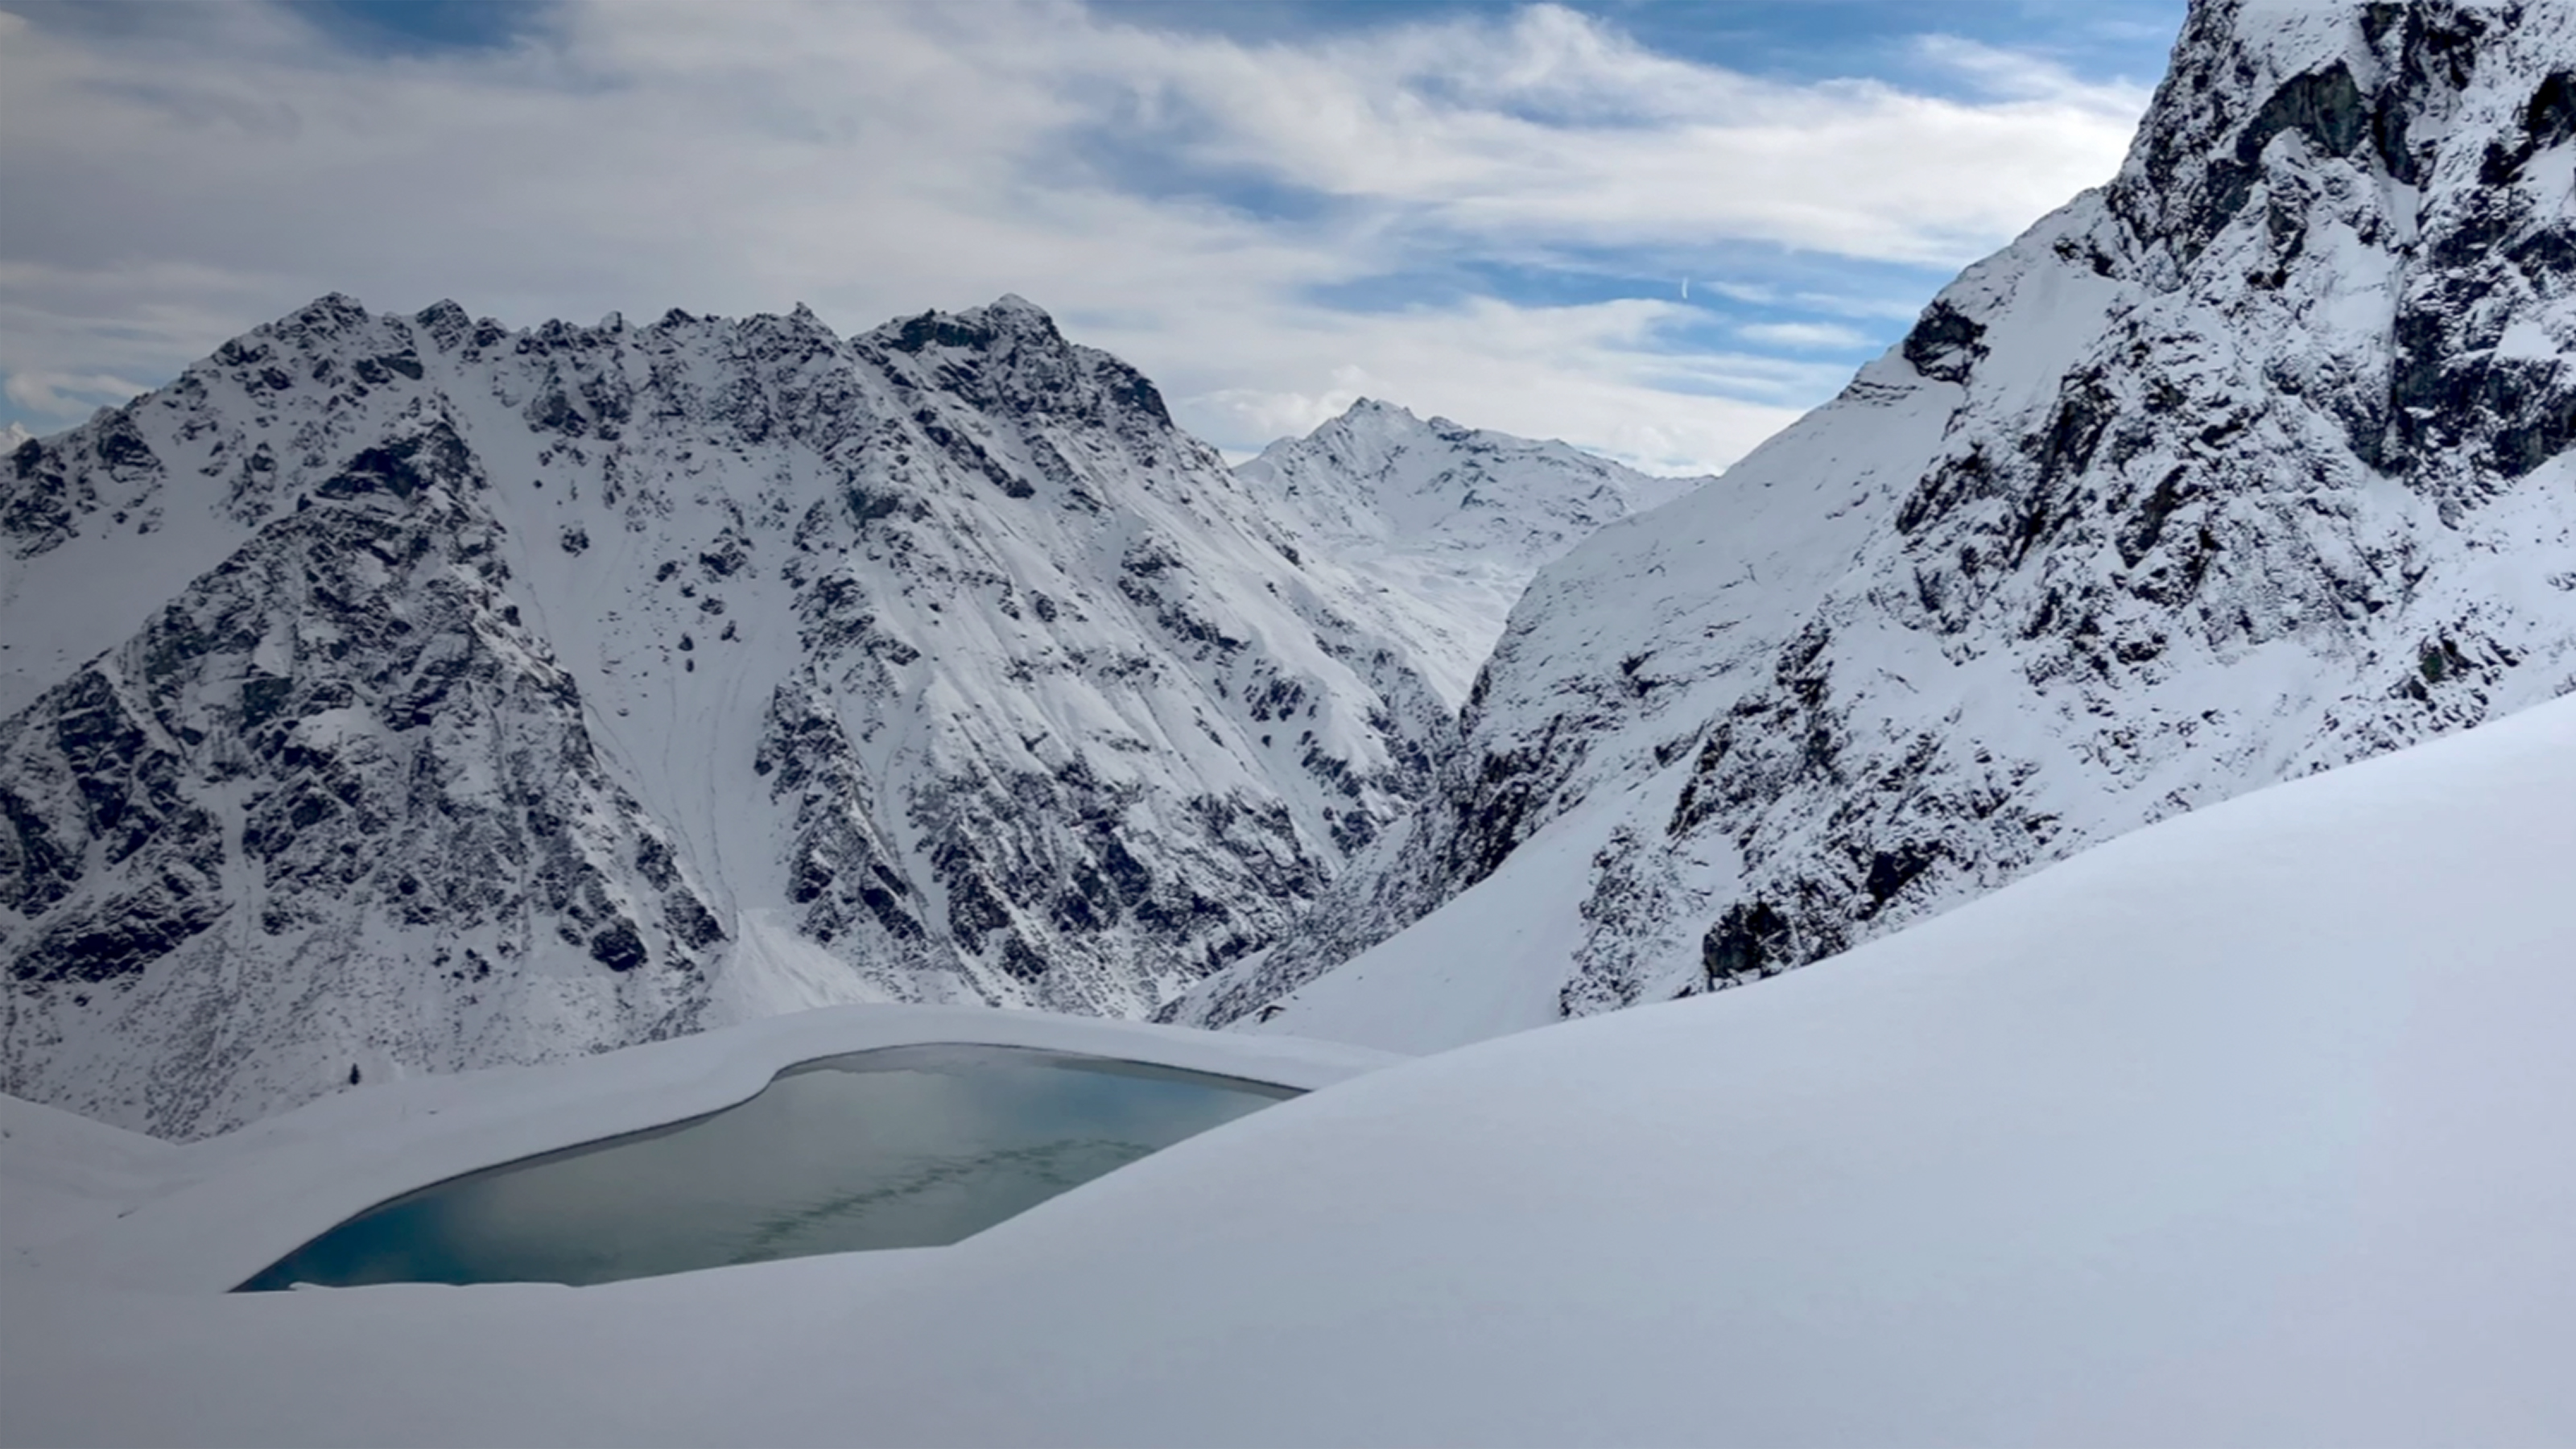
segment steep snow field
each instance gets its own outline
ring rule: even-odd
[[[390,1288],[228,1298],[174,1285],[140,1288],[113,1224],[10,1253],[0,1418],[10,1443],[2114,1443],[2555,1444],[2576,1439],[2576,1060],[2576,903],[2576,699],[2369,762],[2251,794],[2117,839],[1955,911],[1806,971],[1714,996],[1520,1034],[1366,1075],[1192,1140],[951,1249],[796,1261],[583,1290]],[[233,1181],[259,1173],[255,1149],[155,1147],[13,1105],[1,1172],[15,1241],[39,1192],[55,1218],[116,1212],[176,1154],[222,1152]],[[354,1165],[422,1127],[393,1118],[432,1085],[455,1111],[513,1096],[530,1072],[346,1094],[259,1129],[298,1137],[310,1172],[339,1144]],[[597,1097],[670,1089],[663,1067],[734,1032],[542,1070]],[[259,1199],[218,1175],[159,1201]],[[238,1252],[237,1217],[213,1216],[204,1252]],[[1424,957],[1381,966],[1426,976],[1455,964]]]

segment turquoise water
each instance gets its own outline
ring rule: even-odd
[[[703,1117],[482,1170],[380,1204],[315,1238],[249,1280],[236,1291],[268,1291],[309,1284],[552,1282],[577,1285],[830,1252],[949,1244],[1181,1139],[1298,1094],[1294,1089],[1101,1058],[1016,1048],[941,1045],[882,1049],[805,1063],[782,1073],[754,1099]]]

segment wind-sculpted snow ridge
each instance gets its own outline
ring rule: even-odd
[[[1799,966],[1983,892],[2093,841],[2250,789],[2452,731],[2576,686],[2576,7],[2559,0],[2372,3],[2200,0],[2123,170],[1945,288],[1901,345],[1862,370],[1847,390],[1688,499],[1601,531],[1538,576],[1470,698],[1436,801],[1345,881],[1300,937],[1199,988],[1170,1015],[1208,1023],[1241,1018],[1445,905],[1424,939],[1505,958],[1461,966],[1458,991],[1519,991],[1465,1028],[1374,1023],[1366,989],[1282,1003],[1280,1029],[1411,1046],[1735,984]],[[1473,891],[1543,836],[1553,863]]]
[[[1272,519],[1213,451],[1174,429],[1152,384],[1016,298],[839,338],[811,314],[506,330],[445,303],[401,318],[334,296],[229,344],[171,385],[63,435],[23,442],[0,467],[0,932],[10,988],[0,1078],[7,1091],[172,1137],[215,1132],[376,1072],[443,1070],[581,1054],[763,1012],[854,999],[983,1002],[1132,1016],[1281,931],[1356,851],[1421,796],[1453,727],[1385,597]]]
[[[1362,399],[1303,438],[1281,439],[1235,470],[1269,505],[1298,524],[1304,533],[1411,605],[1403,617],[1436,687],[1454,704],[1461,702],[1505,627],[1508,614],[1536,571],[1606,524],[1681,496],[1711,479],[1649,476],[1556,441],[1533,441],[1436,418],[1424,421],[1398,405]]]

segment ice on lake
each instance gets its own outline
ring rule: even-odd
[[[814,1254],[949,1244],[1168,1145],[1298,1093],[1292,1088],[1117,1060],[1021,1048],[941,1045],[880,1049],[805,1063],[783,1072],[753,1099],[700,1118],[485,1169],[385,1202],[322,1234],[241,1285],[242,1292],[315,1284],[551,1282],[578,1285]]]

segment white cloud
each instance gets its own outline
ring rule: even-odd
[[[1212,435],[1256,440],[1307,430],[1366,395],[1396,401],[1421,412],[1540,437],[1559,437],[1659,472],[1688,473],[1724,465],[1797,416],[1809,399],[1831,393],[1847,372],[1747,355],[1674,352],[1654,343],[1660,330],[1687,317],[1677,305],[1639,301],[1542,310],[1482,299],[1455,309],[1362,316],[1318,314],[1279,318],[1246,334],[1250,346],[1218,356],[1217,364],[1238,376],[1312,378],[1305,388],[1253,381],[1174,399],[1175,413]]]
[[[1927,55],[1975,80],[1995,97],[1980,104],[1906,93],[1870,80],[1790,85],[1656,56],[1580,13],[1541,4],[1502,24],[1465,20],[1305,48],[1251,50],[1218,40],[1141,36],[1118,57],[1157,113],[1197,117],[1202,129],[1185,147],[1203,160],[1259,170],[1311,189],[1398,206],[1412,225],[1524,242],[1638,245],[1734,237],[1889,261],[1957,265],[2111,171],[2147,98],[2129,87],[2081,84],[2054,65],[1951,39],[1924,42]]]
[[[15,370],[8,376],[4,390],[10,400],[36,413],[65,416],[87,412],[99,406],[120,403],[150,389],[111,374],[97,373],[85,375]]]
[[[1736,329],[1738,335],[1747,341],[1774,345],[1795,350],[1848,350],[1866,345],[1869,337],[1856,329],[1840,324],[1816,322],[1747,323]]]
[[[844,329],[1019,291],[1156,376],[1188,424],[1237,449],[1310,422],[1358,388],[1482,426],[1564,437],[1667,468],[1718,467],[1840,382],[1840,372],[1788,359],[1700,352],[1705,315],[1646,300],[1538,307],[1496,295],[1368,313],[1312,300],[1369,279],[1481,263],[1546,268],[1569,253],[1750,244],[1943,269],[1968,259],[2113,169],[2142,99],[2003,53],[1941,41],[1933,58],[1974,80],[1983,100],[1930,98],[1866,80],[1789,86],[1649,53],[1612,28],[1565,8],[1262,44],[1113,24],[1072,3],[649,5],[574,0],[546,31],[500,51],[363,57],[338,49],[287,13],[258,6],[179,7],[183,28],[105,38],[44,23],[7,25],[0,60],[0,195],[45,201],[0,208],[0,364],[19,407],[65,421],[131,377],[165,377],[231,334],[330,289],[406,310],[446,295],[517,325],[555,316],[780,310],[803,299]],[[1785,305],[1823,315],[1881,316],[1913,306],[1795,295]],[[1745,330],[1744,341],[1794,350],[1811,343]]]
[[[1937,34],[1918,37],[1915,48],[1925,60],[1963,76],[1989,95],[2001,98],[2059,103],[2084,111],[2110,116],[2135,115],[2146,97],[2134,84],[2126,81],[2101,82],[2085,80],[2046,56],[2003,49],[1954,36]]]

